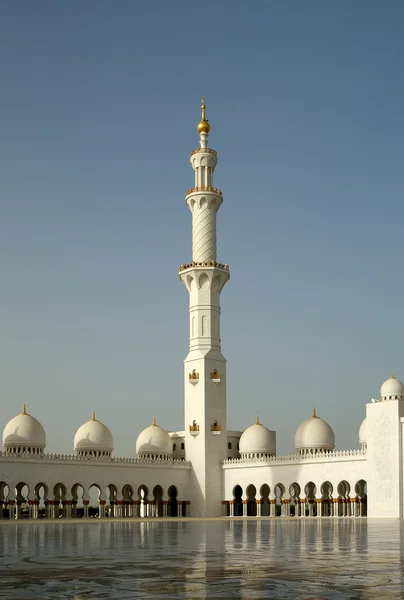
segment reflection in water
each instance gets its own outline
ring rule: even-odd
[[[12,523],[0,526],[0,598],[19,600],[87,600],[183,598],[196,599],[225,598],[255,599],[272,598],[291,600],[318,597],[333,599],[391,599],[404,597],[404,585],[402,563],[404,556],[404,527],[396,520],[336,519],[296,519],[165,522],[158,521],[51,524]]]

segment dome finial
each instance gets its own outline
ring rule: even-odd
[[[392,374],[391,378],[393,379],[397,378],[395,376],[395,374],[393,371]]]
[[[27,415],[26,404],[23,404],[22,415]]]
[[[210,126],[206,118],[206,114],[205,111],[206,107],[205,102],[205,98],[206,97],[202,96],[201,101],[201,120],[198,124],[197,126],[197,130],[199,134],[204,133],[208,134],[210,130]]]
[[[317,408],[313,407],[313,411],[312,418],[318,418],[316,411],[316,409]]]
[[[206,97],[202,96],[201,101],[201,120],[204,121],[206,120],[205,110],[206,108],[205,102],[205,98]]]
[[[96,415],[95,411],[92,411],[92,416],[91,420],[94,421],[98,420],[96,419]]]
[[[259,420],[259,416],[257,414],[256,419],[256,420],[255,424],[258,425],[260,424]]]
[[[156,419],[156,417],[153,417],[152,426],[157,426]]]

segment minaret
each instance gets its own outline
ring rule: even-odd
[[[200,147],[191,152],[190,162],[195,173],[195,186],[186,193],[186,202],[192,213],[192,263],[180,265],[180,277],[189,292],[190,336],[189,352],[184,362],[185,408],[185,445],[186,459],[192,462],[192,478],[190,515],[195,516],[220,516],[222,512],[221,502],[223,498],[221,462],[227,457],[226,412],[226,362],[221,352],[220,339],[220,294],[230,275],[228,265],[217,262],[216,249],[216,214],[223,200],[221,191],[213,186],[213,175],[217,162],[217,152],[208,147],[208,136],[210,129],[205,113],[205,101],[202,97],[202,116],[197,128],[200,138]]]
[[[180,265],[180,277],[189,292],[189,352],[184,364],[185,406],[185,455],[192,463],[191,503],[190,510],[191,516],[220,516],[222,512],[222,461],[227,457],[226,420],[226,361],[220,349],[220,294],[230,275],[228,265],[216,262],[216,214],[223,200],[222,192],[213,186],[213,174],[217,161],[217,152],[208,148],[208,136],[210,129],[205,113],[205,99],[202,97],[202,117],[197,127],[201,146],[191,152],[191,164],[195,174],[195,187],[188,190],[185,200],[192,214],[192,263]]]

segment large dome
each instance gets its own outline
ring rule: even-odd
[[[256,457],[257,455],[272,456],[276,454],[276,445],[275,432],[270,431],[269,429],[260,423],[257,416],[256,423],[247,428],[242,434],[239,441],[239,450],[242,457],[244,456],[253,455],[252,457]]]
[[[37,454],[42,453],[46,445],[46,434],[44,429],[39,421],[27,413],[25,404],[22,413],[10,420],[4,429],[3,434],[3,447],[6,452],[17,453],[25,452]]]
[[[157,425],[154,418],[152,425],[143,430],[138,436],[136,444],[136,451],[137,455],[153,458],[166,458],[172,456],[172,441],[167,431]]]
[[[295,435],[295,447],[299,454],[310,454],[324,451],[328,452],[333,450],[335,446],[335,438],[334,433],[329,424],[317,416],[315,409],[312,416],[301,424],[298,428]]]
[[[365,417],[365,418],[362,422],[359,431],[359,442],[363,449],[367,446],[367,417]]]
[[[394,372],[391,377],[385,381],[381,387],[380,394],[381,399],[384,400],[398,399],[404,396],[404,385],[400,380],[396,378]]]
[[[111,432],[108,427],[96,419],[94,411],[91,418],[92,419],[83,424],[77,431],[74,438],[74,448],[76,452],[82,455],[95,456],[110,456],[114,447],[113,437]]]

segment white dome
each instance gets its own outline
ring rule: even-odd
[[[241,455],[248,454],[255,454],[276,455],[276,450],[275,433],[271,431],[266,427],[259,423],[258,416],[256,422],[256,423],[247,428],[242,434],[239,441],[239,450]]]
[[[4,449],[18,448],[22,452],[24,447],[26,450],[35,448],[41,451],[46,447],[46,434],[44,429],[40,422],[26,412],[26,408],[24,404],[22,413],[10,420],[4,429],[3,434],[3,445]]]
[[[312,416],[301,424],[298,428],[295,435],[295,446],[296,450],[323,450],[330,451],[334,449],[335,445],[335,438],[334,433],[329,424],[317,416],[315,409]]]
[[[149,455],[153,457],[168,456],[172,456],[172,441],[167,431],[157,425],[154,418],[152,425],[143,430],[138,436],[136,444],[136,453],[139,455]]]
[[[112,453],[114,446],[113,437],[111,432],[108,427],[95,418],[95,414],[93,411],[92,419],[83,424],[77,431],[74,438],[74,448],[76,452],[84,453],[93,452],[97,453],[106,452],[108,455]]]
[[[404,396],[404,386],[402,382],[395,377],[394,372],[391,377],[385,381],[381,387],[380,394],[381,399],[393,399],[397,396]]]
[[[362,422],[359,431],[359,443],[362,444],[367,444],[367,419],[365,416],[365,418]]]

